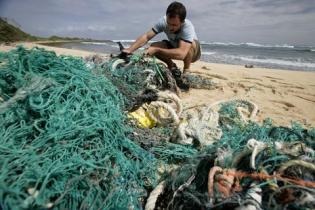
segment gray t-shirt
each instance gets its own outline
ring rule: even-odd
[[[186,42],[192,43],[194,39],[195,40],[198,40],[194,27],[190,20],[186,19],[185,20],[180,29],[179,32],[175,33],[172,33],[169,31],[166,19],[166,16],[162,17],[161,17],[159,21],[153,26],[152,30],[157,34],[161,32],[165,32],[172,46],[176,48],[179,47],[179,40],[182,40]]]

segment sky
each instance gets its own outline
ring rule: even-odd
[[[164,0],[49,0],[0,0],[0,16],[8,18],[20,25],[21,29],[33,35],[47,37],[54,35],[89,38],[104,40],[113,40],[123,39],[132,40],[149,30],[165,14],[167,6],[173,1]],[[248,42],[262,44],[279,44],[310,45],[315,46],[315,0],[197,0],[191,1],[185,0],[181,2],[186,6],[188,19],[192,21],[199,39],[206,42],[224,42],[243,43]],[[160,34],[157,39],[164,38]]]

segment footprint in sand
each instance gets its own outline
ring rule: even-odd
[[[307,101],[315,103],[315,100],[313,99],[311,99],[308,97],[303,96],[299,95],[293,95],[299,98],[303,99]],[[307,94],[310,96],[311,96],[311,94]]]
[[[296,106],[291,103],[285,101],[271,100],[272,102],[286,106],[284,107],[283,108],[288,111],[289,109],[294,107]]]
[[[229,79],[225,77],[217,74],[213,74],[208,72],[195,71],[191,71],[190,73],[199,75],[203,76],[207,76],[211,78],[215,78],[223,80],[227,80]]]
[[[207,70],[211,70],[211,68],[206,66],[202,66],[202,69]]]
[[[244,79],[249,80],[253,80],[264,81],[262,79],[249,77],[244,77]]]
[[[268,85],[263,83],[255,82],[256,85],[261,86],[267,88],[274,89],[275,87],[271,85]]]
[[[278,78],[269,76],[263,76],[263,77],[271,79],[280,80],[284,80],[282,78]]]
[[[290,88],[303,90],[306,88],[302,87],[293,85],[288,84],[290,85],[281,85],[281,87]]]
[[[280,84],[281,87],[290,88],[300,89],[304,89],[306,88],[295,85],[289,84],[291,83],[280,82],[274,79],[272,79],[269,81]]]

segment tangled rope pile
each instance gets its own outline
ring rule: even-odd
[[[1,137],[0,148],[0,203],[2,209],[46,208],[73,209],[99,208],[103,209],[118,208],[141,208],[141,199],[146,196],[145,188],[155,183],[155,163],[153,155],[148,152],[126,137],[131,129],[125,124],[125,117],[122,110],[124,99],[118,90],[106,77],[91,73],[82,60],[71,57],[57,57],[55,53],[36,48],[29,50],[20,47],[13,51],[0,54],[0,60],[5,64],[0,66],[0,81],[1,97],[4,101],[0,106],[0,133]]]
[[[20,47],[8,53],[0,53],[0,209],[190,209],[289,209],[314,208],[314,193],[315,169],[314,163],[315,130],[306,130],[296,125],[291,128],[273,126],[271,121],[266,120],[261,126],[254,121],[259,106],[245,99],[220,101],[195,110],[185,109],[176,95],[176,84],[169,71],[163,65],[139,55],[135,55],[128,60],[89,57],[85,62],[81,59],[67,56],[58,56],[54,53],[37,48],[29,50]],[[141,127],[127,116],[127,112],[132,112],[144,106],[151,119],[158,125],[150,129]]]
[[[147,91],[150,90],[170,90],[176,93],[176,84],[171,74],[163,64],[157,63],[155,59],[148,59],[144,56],[135,54],[128,59],[123,59],[115,58],[110,60],[106,60],[98,65],[102,71],[101,73],[105,75],[118,89],[127,99],[126,104],[126,109],[129,110],[133,109],[148,101],[156,100],[157,95],[157,91]]]
[[[249,121],[255,121],[255,118],[258,112],[258,106],[252,102],[245,99],[233,99],[227,100],[219,101],[201,108],[193,109],[186,109],[182,116],[183,119],[177,128],[177,136],[175,140],[177,143],[184,144],[193,144],[201,146],[205,146],[213,144],[216,141],[220,139],[222,135],[222,131],[219,127],[219,117],[220,115],[220,120],[225,126],[229,126],[229,121],[233,121],[239,117],[241,123],[246,123]],[[237,111],[235,117],[231,118],[218,113],[218,109],[221,105],[225,106],[229,104],[234,104]],[[242,112],[249,113],[247,118],[245,114]]]
[[[219,110],[219,123],[223,133],[221,139],[206,147],[175,171],[161,183],[147,201],[157,200],[154,204],[150,204],[147,209],[159,209],[267,209],[288,209],[315,208],[315,155],[314,150],[315,130],[306,130],[294,124],[292,128],[274,127],[270,121],[266,120],[262,126],[252,121],[243,124],[241,118],[237,113],[237,103],[226,103]],[[228,121],[228,126],[223,125]]]
[[[152,188],[156,184],[158,165],[163,165],[164,161],[183,160],[196,152],[195,149],[174,144],[167,141],[162,141],[147,150],[141,148],[142,144],[129,138],[133,132],[124,112],[135,104],[130,102],[128,96],[141,95],[141,87],[130,78],[126,80],[125,74],[134,75],[134,80],[145,81],[138,77],[142,70],[139,64],[143,64],[141,59],[133,65],[129,71],[119,71],[116,65],[116,71],[106,67],[111,61],[102,65],[93,65],[77,58],[66,56],[58,56],[54,53],[38,48],[28,50],[20,47],[10,52],[0,54],[0,96],[2,100],[0,104],[0,129],[1,141],[0,163],[1,169],[0,180],[0,205],[2,209],[48,208],[65,209],[115,209],[120,208],[141,209],[144,204],[148,189]],[[154,84],[162,89],[165,80],[156,75],[150,84]],[[171,98],[178,105],[178,98],[161,93],[156,93],[157,98],[168,100]],[[150,136],[145,135],[141,137],[142,142]],[[179,105],[176,110],[180,112],[182,108]],[[131,94],[123,94],[129,89]],[[154,68],[156,64],[151,62]],[[112,84],[116,82],[117,86]]]

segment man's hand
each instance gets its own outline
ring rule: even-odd
[[[152,56],[156,54],[158,52],[159,48],[157,47],[149,46],[151,47],[147,48],[145,54],[148,55]]]
[[[130,49],[128,48],[126,48],[121,51],[127,54],[131,54],[132,53]]]

